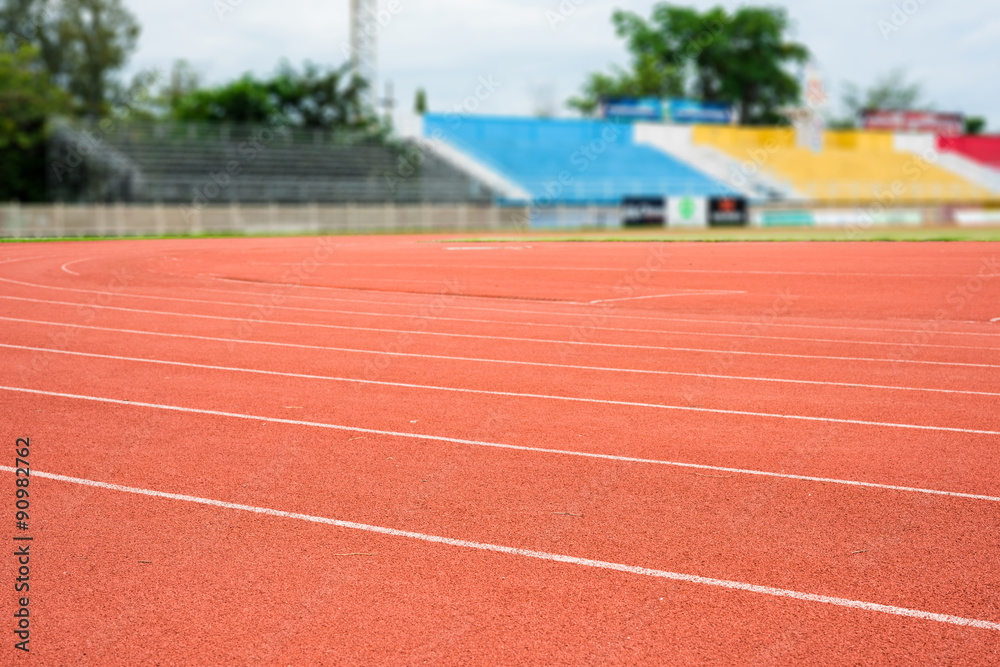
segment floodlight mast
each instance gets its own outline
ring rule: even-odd
[[[368,105],[373,109],[378,105],[377,54],[377,38],[380,27],[378,20],[378,0],[350,0],[350,43],[352,71],[358,76],[366,80],[368,84],[364,97]]]

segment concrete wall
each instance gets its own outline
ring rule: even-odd
[[[0,238],[53,238],[191,235],[220,233],[253,234],[331,232],[336,233],[379,233],[415,231],[515,230],[524,226],[528,216],[525,208],[463,205],[425,205],[403,206],[383,205],[227,206],[210,206],[199,210],[177,206],[89,205],[14,205],[0,206]]]

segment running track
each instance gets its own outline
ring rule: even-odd
[[[1000,321],[1000,267],[993,244],[472,244],[427,237],[10,244],[0,247],[0,384],[5,446],[0,463],[14,465],[14,439],[30,436],[32,455],[32,659],[41,664],[572,664],[997,663],[1000,657]],[[3,663],[20,664],[11,633],[15,596],[4,584]],[[13,468],[4,466],[6,511],[13,527]],[[12,582],[16,565],[9,557],[2,572]]]

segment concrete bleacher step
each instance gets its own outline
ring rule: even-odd
[[[656,147],[635,142],[633,125],[590,120],[507,118],[483,116],[455,118],[439,114],[429,114],[424,117],[423,135],[448,145],[445,149],[455,161],[465,163],[465,169],[491,175],[494,183],[502,182],[509,188],[524,192],[537,203],[580,205],[601,204],[616,205],[627,196],[667,196],[684,195],[703,196],[736,194],[739,190]]]
[[[203,192],[213,179],[231,181],[212,198],[220,203],[229,201],[322,203],[327,202],[490,202],[494,196],[490,187],[435,154],[422,158],[416,166],[407,162],[420,147],[410,142],[374,143],[369,139],[354,143],[339,140],[335,133],[312,131],[287,131],[252,154],[239,150],[252,129],[215,126],[148,125],[142,123],[126,127],[103,141],[107,153],[122,156],[134,173],[126,192],[129,201],[190,202],[197,191]],[[63,192],[59,197],[89,197],[99,190],[89,186],[81,193]],[[236,176],[222,176],[235,161]],[[83,132],[79,128],[68,141],[77,143]]]
[[[745,165],[710,146],[694,144],[691,127],[644,123],[637,123],[635,127],[635,142],[652,146],[685,163],[697,170],[753,199],[797,199],[801,197],[790,184],[782,181],[767,172],[766,165],[750,161]]]
[[[975,184],[987,189],[996,194],[1000,194],[1000,171],[966,157],[960,153],[938,149],[938,140],[935,135],[927,133],[917,133],[905,134],[899,133],[894,138],[894,146],[897,150],[911,153],[922,156],[936,156],[936,164],[941,167]]]

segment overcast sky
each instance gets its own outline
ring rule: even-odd
[[[612,11],[622,7],[648,16],[653,3],[647,0],[562,0],[562,6],[576,8],[564,21],[553,26],[551,18],[560,11],[560,0],[392,0],[399,9],[379,35],[379,80],[392,80],[399,106],[412,109],[415,89],[425,87],[432,110],[447,111],[476,91],[480,77],[490,77],[501,85],[478,109],[484,113],[529,114],[546,105],[564,114],[564,101],[578,91],[586,73],[629,61],[609,22]],[[867,86],[878,75],[900,66],[923,85],[926,99],[939,109],[986,116],[993,132],[1000,131],[1000,11],[993,0],[791,0],[784,2],[794,26],[792,37],[810,47],[834,100],[845,80]],[[144,30],[129,72],[155,66],[168,68],[175,59],[188,59],[209,83],[222,82],[248,71],[269,74],[282,57],[298,64],[307,59],[327,65],[344,61],[343,48],[348,39],[348,0],[123,0],[139,19]],[[702,8],[718,4],[733,9],[738,2],[679,2]],[[219,7],[237,5],[224,13]],[[380,0],[384,9],[391,0]]]

